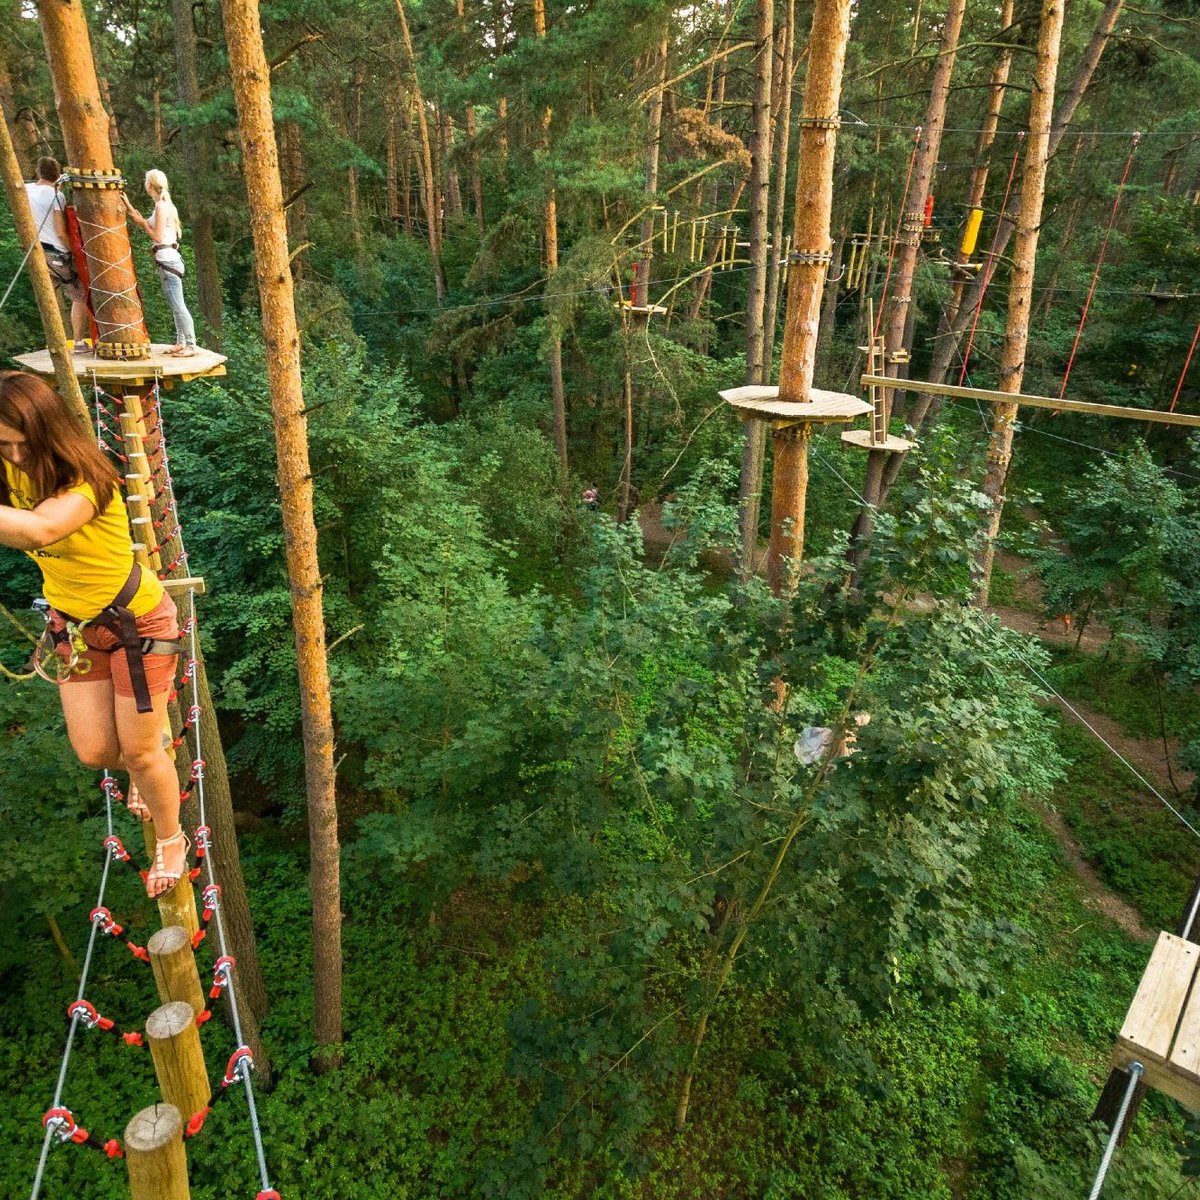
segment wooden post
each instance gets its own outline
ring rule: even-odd
[[[850,0],[816,0],[809,43],[809,62],[800,121],[799,169],[795,195],[794,248],[790,262],[779,388],[779,401],[798,404],[807,401],[812,387],[823,287],[831,253],[830,229],[838,111],[850,18]],[[767,574],[778,594],[786,581],[781,559],[787,555],[799,561],[803,547],[808,438],[790,426],[776,430],[773,441],[775,455],[784,460],[790,485],[773,484],[771,534]]]
[[[190,1117],[207,1106],[212,1093],[204,1060],[195,1014],[190,1003],[181,999],[163,1005],[148,1016],[145,1030],[146,1040],[150,1048],[160,1089],[166,1102]]]
[[[126,1126],[124,1144],[132,1200],[190,1200],[186,1158],[182,1137],[183,1121],[178,1109],[169,1104],[157,1104],[140,1111]]]
[[[125,184],[114,165],[109,139],[109,118],[102,106],[82,0],[39,0],[37,7],[55,93],[56,104],[70,165],[67,169],[72,178],[72,202],[78,214],[89,275],[93,313],[100,334],[95,353],[106,359],[147,358],[151,346],[144,328],[121,192]]]
[[[61,397],[74,407],[86,426],[91,427],[91,417],[84,403],[72,361],[72,351],[68,346],[58,301],[43,254],[37,245],[38,235],[29,205],[20,167],[9,132],[8,115],[0,105],[0,172],[21,250],[32,248],[26,266],[42,322],[55,375],[56,389]]]
[[[160,997],[164,1004],[185,1001],[196,1015],[206,1008],[204,991],[201,986],[190,936],[184,926],[168,926],[155,933],[148,942],[147,949]]]
[[[999,363],[999,391],[1016,396],[1021,392],[1023,380],[1037,249],[1040,234],[1059,53],[1064,20],[1064,0],[1043,0],[1029,122],[1029,132],[1023,176],[1005,335]],[[980,556],[979,602],[983,606],[987,602],[995,545],[1003,508],[1003,490],[1012,454],[1013,428],[1018,410],[1017,403],[997,403],[987,455],[987,467],[982,491],[994,502],[986,520],[987,540]]]

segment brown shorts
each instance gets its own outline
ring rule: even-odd
[[[108,629],[84,624],[81,630],[84,642],[89,647],[90,670],[83,674],[71,674],[65,684],[112,680],[115,695],[130,698],[134,696],[126,654],[117,635]],[[166,593],[155,608],[137,620],[137,630],[142,637],[168,640],[178,636],[177,608],[170,595]],[[158,695],[169,691],[174,683],[178,656],[154,654],[142,657],[150,696]],[[65,627],[64,617],[51,609],[50,626],[57,631]],[[56,651],[61,657],[70,660],[71,647],[69,642],[58,646]]]

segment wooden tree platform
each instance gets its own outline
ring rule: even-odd
[[[878,440],[871,430],[850,430],[842,433],[841,438],[842,442],[860,449],[886,451],[892,453],[907,453],[915,443],[895,435],[887,434]]]
[[[808,401],[802,403],[780,400],[778,386],[749,385],[718,392],[720,397],[733,408],[742,419],[756,419],[770,421],[777,428],[800,424],[828,424],[849,422],[872,411],[872,405],[856,396],[813,388]]]
[[[91,353],[73,356],[74,372],[81,380],[90,381],[93,377],[101,384],[107,383],[141,385],[159,378],[169,383],[178,380],[186,382],[199,377],[226,375],[226,357],[204,348],[199,348],[194,355],[182,358],[166,354],[169,344],[152,344],[149,358],[122,360],[100,358]],[[52,381],[54,377],[54,370],[48,350],[41,350],[13,357],[26,370]]]
[[[1141,1062],[1145,1069],[1146,1084],[1178,1100],[1192,1110],[1200,1111],[1200,989],[1194,985],[1200,965],[1200,946],[1166,932],[1161,933],[1121,1029],[1112,1060],[1113,1068],[1127,1069],[1133,1061]]]

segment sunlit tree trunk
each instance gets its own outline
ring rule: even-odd
[[[198,307],[217,347],[221,344],[223,308],[220,274],[214,238],[211,205],[203,192],[211,173],[211,159],[207,140],[203,133],[184,125],[181,134],[187,176],[186,205],[196,270]],[[178,91],[181,104],[190,109],[198,106],[200,100],[197,60],[197,43],[191,0],[172,0],[173,33]]]
[[[270,93],[270,77],[263,46],[258,5],[251,0],[222,0],[231,76],[241,136],[249,213],[261,309],[277,456],[277,466],[300,687],[311,854],[310,877],[313,917],[314,1024],[319,1066],[340,1062],[342,1031],[342,975],[339,859],[333,754],[334,742],[316,530],[313,513],[313,489],[300,370],[300,353]]]
[[[998,389],[1007,394],[1019,394],[1022,387],[1037,250],[1041,226],[1058,60],[1064,19],[1064,0],[1043,0],[1029,123],[1028,143],[1024,164],[1005,335],[1000,357]],[[980,559],[979,603],[987,603],[995,544],[1003,509],[1003,492],[1012,453],[1013,429],[1019,407],[1014,403],[995,404],[983,491],[994,502],[987,516],[987,540]]]
[[[908,350],[906,330],[911,312],[913,281],[922,233],[925,205],[931,193],[938,160],[948,98],[966,0],[951,0],[942,26],[939,53],[932,72],[929,101],[912,171],[905,212],[899,214],[891,291],[880,324],[884,332],[885,372],[892,377],[904,377],[908,368],[893,357]],[[889,451],[870,450],[863,490],[863,504],[853,529],[853,539],[860,556],[871,536],[875,509],[881,503],[884,473]],[[884,388],[882,399],[885,431],[895,393]]]
[[[750,266],[747,279],[746,324],[746,384],[759,384],[764,375],[765,319],[769,249],[768,216],[771,157],[771,101],[774,58],[774,0],[756,0],[755,66],[750,147],[749,214]],[[742,551],[742,572],[749,574],[755,570],[765,442],[765,423],[758,421],[744,422],[744,441],[739,488],[739,522]]]
[[[437,191],[437,181],[425,102],[418,77],[414,50],[403,0],[395,0],[407,75],[406,81],[418,122],[420,154],[418,173],[421,179],[423,203],[428,227],[428,237],[436,299],[439,307],[445,302],[446,288],[441,259],[441,207]]]

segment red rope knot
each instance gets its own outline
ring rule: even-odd
[[[119,936],[123,931],[123,927],[116,923],[108,909],[102,906],[96,906],[89,915],[89,920],[97,924],[101,933],[108,934],[115,937]]]
[[[146,948],[136,944],[131,941],[127,941],[126,945],[134,957],[148,963],[150,962],[150,957]]]
[[[212,848],[212,834],[211,827],[207,825],[201,825],[196,828],[195,834],[196,846],[196,855],[197,859],[203,858]]]
[[[214,964],[213,973],[213,985],[209,992],[210,998],[217,998],[223,989],[229,986],[232,979],[233,970],[236,964],[236,959],[232,956],[225,955],[218,958]]]
[[[214,913],[219,909],[222,890],[219,884],[213,883],[204,887],[201,894],[203,907],[203,920],[206,922],[210,921]]]
[[[110,1158],[124,1158],[124,1151],[119,1141],[115,1138],[108,1141],[103,1144],[103,1149],[106,1155]]]
[[[207,1105],[205,1107],[194,1114],[188,1121],[184,1131],[184,1138],[194,1137],[200,1133],[207,1117],[211,1111],[211,1106]]]
[[[118,862],[130,861],[130,856],[126,850],[121,839],[115,835],[110,835],[104,839],[103,845],[109,852],[113,861]]]
[[[144,1047],[144,1041],[142,1032],[128,1032],[121,1034],[122,1040],[128,1045],[138,1047]]]
[[[114,1027],[114,1022],[110,1019],[101,1016],[92,1004],[85,999],[80,999],[67,1006],[67,1016],[72,1019],[78,1018],[88,1029],[99,1028],[104,1031],[111,1031]]]
[[[245,1079],[248,1073],[254,1069],[254,1061],[249,1047],[241,1046],[230,1056],[225,1074],[222,1080],[222,1086],[228,1088],[235,1082]]]
[[[78,1143],[84,1143],[88,1136],[87,1130],[80,1128],[76,1123],[70,1110],[64,1107],[55,1107],[48,1110],[44,1115],[42,1121],[43,1126],[54,1133],[63,1142],[72,1141]]]

